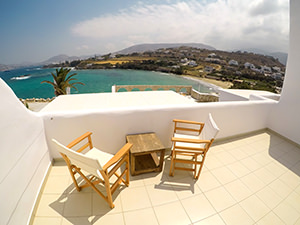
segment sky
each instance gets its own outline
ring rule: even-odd
[[[0,0],[0,64],[12,64],[28,62],[41,62],[60,54],[65,54],[69,56],[80,56],[111,53],[137,44],[150,43],[200,43],[209,45],[221,50],[232,51],[250,49],[258,49],[269,52],[287,52],[289,36],[289,0],[108,0],[53,0],[49,1],[37,0]]]

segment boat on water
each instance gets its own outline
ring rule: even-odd
[[[23,80],[28,79],[32,76],[29,74],[25,74],[27,75],[16,76],[18,77],[12,77],[11,80]]]

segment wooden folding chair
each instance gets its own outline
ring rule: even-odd
[[[129,151],[132,145],[128,143],[123,146],[115,155],[105,152],[93,147],[91,136],[92,132],[87,132],[73,141],[69,145],[65,146],[53,139],[52,140],[56,145],[58,150],[67,164],[70,173],[77,191],[90,186],[106,201],[107,201],[110,207],[114,209],[114,205],[112,199],[112,195],[116,190],[119,185],[123,182],[127,187],[129,184]],[[80,187],[75,177],[76,172],[86,181]],[[100,183],[103,184],[105,188],[106,192],[106,196],[95,186]],[[110,186],[110,179],[114,174],[117,178],[116,181]],[[125,163],[125,168],[122,168],[123,172],[119,175],[117,170]],[[90,173],[92,176],[89,178],[80,170]],[[78,150],[72,150],[72,148],[76,146]],[[126,175],[125,179],[122,178]]]
[[[217,134],[219,130],[212,117],[210,113],[205,123],[201,122],[174,119],[174,131],[172,139],[171,158],[171,162],[169,175],[174,176],[175,169],[189,171],[193,171],[194,175],[194,179],[198,179],[203,166],[206,155]],[[192,168],[180,166],[177,166],[176,163],[187,164],[192,164]],[[197,168],[198,164],[200,166],[197,174]]]

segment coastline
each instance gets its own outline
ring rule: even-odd
[[[194,80],[201,83],[205,85],[208,85],[215,89],[221,88],[225,89],[229,89],[233,84],[231,82],[215,80],[213,79],[204,78],[188,75],[183,75],[185,74],[181,75],[187,79],[189,79]]]

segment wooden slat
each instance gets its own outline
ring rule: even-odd
[[[81,152],[86,149],[86,148],[90,146],[89,142],[88,144],[87,142],[86,144],[82,146],[82,147],[77,150],[77,152]]]
[[[153,160],[157,167],[158,166],[160,165],[160,161],[159,160],[156,152],[152,153],[151,152],[151,156]]]
[[[68,148],[71,148],[80,142],[84,139],[91,135],[93,133],[91,132],[86,132],[86,133],[76,139],[67,145]]]
[[[204,123],[202,122],[193,121],[187,120],[175,119],[172,121],[182,123],[195,124],[200,125],[204,125]]]

